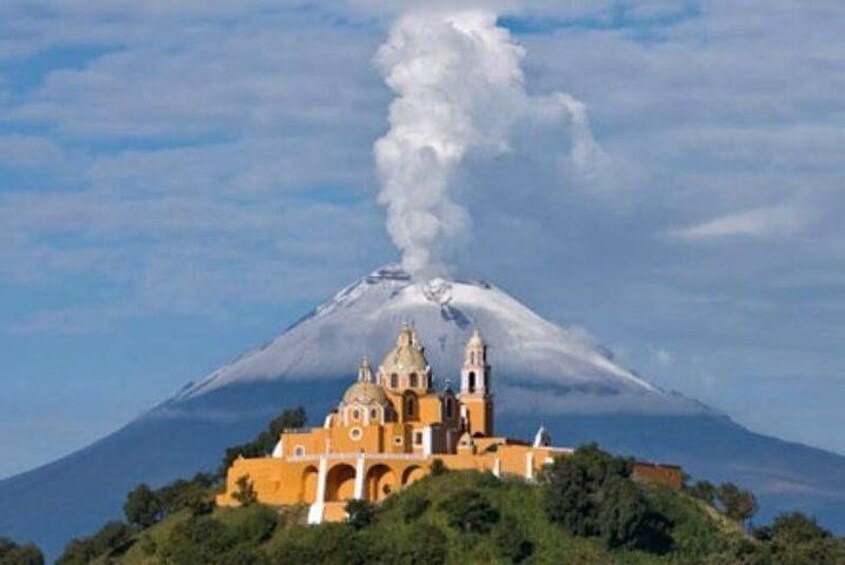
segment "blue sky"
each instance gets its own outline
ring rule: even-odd
[[[207,6],[195,1],[10,1],[0,4],[0,433],[0,477],[49,461],[103,435],[244,351],[268,339],[341,286],[399,255],[385,233],[371,146],[385,132],[391,95],[371,60],[396,15],[413,4],[397,2],[386,12],[373,1],[276,3],[257,0]],[[845,261],[845,169],[845,10],[839,2],[681,1],[498,3],[503,22],[525,48],[526,90],[537,95],[564,89],[586,104],[596,140],[610,159],[598,179],[586,186],[555,175],[554,158],[567,140],[548,135],[526,135],[510,155],[465,164],[456,197],[473,218],[470,236],[457,257],[461,273],[492,280],[554,321],[581,325],[647,379],[710,403],[751,428],[845,453],[845,358]]]

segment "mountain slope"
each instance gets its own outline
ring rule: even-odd
[[[478,325],[489,344],[499,432],[529,438],[542,422],[561,446],[597,441],[610,450],[656,460],[681,463],[692,476],[736,481],[755,491],[761,499],[763,517],[791,508],[805,509],[839,532],[845,531],[845,457],[751,433],[700,403],[657,388],[616,364],[610,354],[573,329],[561,328],[543,319],[500,290],[486,283],[437,280],[417,283],[398,269],[384,268],[350,286],[273,341],[217,371],[110,436],[57,462],[0,482],[0,534],[36,541],[54,556],[69,537],[90,531],[119,514],[125,492],[141,481],[158,484],[216,466],[225,447],[248,440],[284,407],[304,404],[314,423],[319,423],[354,377],[359,357],[365,353],[379,360],[392,344],[399,324],[412,321],[423,341],[440,387],[448,377],[456,382],[462,349],[474,323]]]

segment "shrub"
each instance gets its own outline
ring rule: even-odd
[[[224,477],[235,459],[241,456],[248,457],[261,457],[270,453],[279,439],[280,435],[284,429],[301,428],[307,423],[307,417],[304,408],[299,407],[292,409],[286,409],[269,423],[267,429],[263,431],[251,442],[230,447],[226,451],[217,475]]]
[[[755,496],[750,491],[744,490],[731,483],[722,483],[716,490],[716,497],[725,515],[738,522],[744,524],[756,513],[758,506]]]
[[[631,480],[632,460],[610,456],[593,444],[578,449],[572,456],[557,459],[545,473],[546,489],[546,512],[551,521],[559,524],[572,534],[580,536],[600,536],[608,547],[631,546],[659,553],[668,552],[670,541],[667,531],[671,525],[669,520],[651,508],[646,498],[636,484]]]
[[[43,565],[44,561],[44,556],[38,547],[31,543],[21,545],[16,543],[10,539],[4,537],[0,537],[0,563],[7,565]]]
[[[716,487],[711,483],[707,481],[699,481],[686,489],[692,496],[706,502],[712,506],[715,502],[716,494]]]
[[[526,538],[519,522],[513,516],[505,514],[495,529],[493,535],[494,543],[500,555],[505,558],[506,562],[515,563],[520,563],[532,555],[534,548],[532,542]]]
[[[432,476],[438,476],[442,475],[448,471],[446,466],[442,459],[435,458],[430,465],[429,469]]]
[[[458,492],[441,503],[440,508],[448,515],[448,522],[450,526],[464,532],[483,534],[489,532],[492,525],[499,521],[499,513],[483,496],[479,491],[466,489]]]
[[[239,542],[247,542],[253,544],[259,544],[269,539],[273,534],[278,524],[278,515],[276,511],[269,507],[262,505],[257,505],[249,513],[238,527],[236,532],[236,536]]]
[[[438,565],[446,562],[448,551],[448,539],[445,533],[436,526],[424,522],[413,525],[407,532],[401,552],[402,562],[417,565]]]
[[[145,484],[140,484],[128,494],[123,509],[128,522],[142,528],[146,528],[158,522],[164,515],[164,509],[157,495]]]
[[[404,504],[402,514],[403,519],[405,523],[410,523],[415,521],[421,517],[426,511],[430,505],[430,501],[421,494],[415,492],[410,494],[410,492],[404,495]]]
[[[242,506],[249,506],[257,501],[257,494],[253,486],[253,484],[248,475],[242,475],[236,482],[237,490],[232,494],[232,498],[239,502]]]
[[[797,563],[836,564],[845,562],[845,541],[835,538],[831,532],[819,526],[815,520],[799,512],[778,515],[771,525],[754,530],[754,536],[765,543],[775,563]]]
[[[375,509],[374,505],[364,500],[356,499],[351,499],[346,505],[347,519],[347,523],[357,530],[359,530],[372,525],[375,520]]]

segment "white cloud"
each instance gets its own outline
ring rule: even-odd
[[[734,237],[765,238],[779,236],[786,236],[796,234],[808,225],[810,217],[807,211],[795,205],[778,205],[780,206],[758,208],[732,213],[691,226],[671,230],[668,234],[672,237],[689,241],[704,241],[723,238]]]

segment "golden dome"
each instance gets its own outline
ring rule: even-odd
[[[393,374],[406,374],[416,373],[420,375],[426,374],[429,365],[424,353],[423,348],[418,345],[416,336],[413,331],[406,327],[403,327],[399,334],[396,347],[389,352],[384,358],[380,367],[383,373],[388,375]]]
[[[365,382],[359,381],[350,386],[343,395],[343,402],[347,404],[355,403],[367,405],[374,404],[385,404],[387,400],[386,394],[381,386],[371,382]]]

